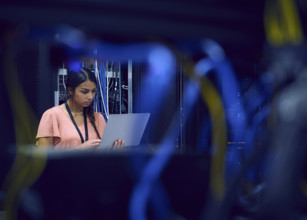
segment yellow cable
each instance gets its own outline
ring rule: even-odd
[[[225,166],[224,162],[227,144],[227,135],[224,111],[222,102],[220,97],[217,91],[213,86],[211,82],[206,78],[202,78],[201,83],[201,94],[206,103],[207,104],[212,121],[212,128],[213,152],[211,166],[211,174],[210,183],[211,189],[216,197],[220,201],[224,198],[225,192],[225,171],[224,166]]]
[[[23,158],[28,161],[19,171],[18,174],[16,172],[14,179],[11,184],[6,193],[6,197],[4,205],[4,209],[6,212],[6,219],[17,219],[17,214],[19,205],[19,201],[21,193],[25,193],[28,188],[38,179],[44,169],[46,164],[47,152],[46,150],[32,147],[29,147],[29,149],[18,152],[19,156]]]
[[[279,24],[279,21],[277,17],[275,8],[271,8],[273,7],[267,5],[265,10],[264,17],[264,25],[266,36],[266,38],[270,45],[276,46],[276,47],[280,46],[284,43],[285,39],[285,38]]]
[[[5,179],[2,187],[6,193],[4,204],[5,214],[5,218],[9,220],[13,219],[17,219],[17,213],[19,202],[19,198],[21,191],[25,191],[27,187],[30,187],[33,182],[38,178],[44,169],[46,162],[46,152],[40,154],[40,157],[30,157],[25,155],[24,149],[26,145],[35,143],[35,135],[37,128],[37,119],[30,107],[23,93],[19,79],[17,70],[9,51],[4,52],[3,66],[4,78],[9,96],[10,103],[13,113],[16,142],[16,155],[12,166]],[[32,155],[34,148],[33,148],[30,155]]]
[[[279,0],[280,9],[282,13],[283,18],[284,30],[289,42],[293,44],[298,44],[302,42],[303,38],[302,29],[299,17],[297,8],[295,3],[294,0]]]
[[[264,26],[265,30],[266,38],[270,45],[277,47],[279,47],[287,44],[291,44],[295,45],[300,44],[303,40],[303,33],[301,24],[297,8],[294,0],[278,0],[274,1],[267,1],[264,13]]]
[[[14,178],[10,183],[10,186],[7,191],[6,194],[6,196],[4,204],[5,216],[7,220],[16,219],[17,219],[17,213],[18,207],[16,203],[17,203],[19,193],[22,187],[23,181],[28,177],[27,173],[28,174],[31,164],[31,162],[29,162],[20,170],[18,174],[16,172]]]
[[[37,127],[38,121],[37,123],[37,118],[31,109],[27,101],[21,86],[20,81],[18,77],[18,72],[11,57],[10,58],[8,54],[4,62],[4,79],[7,86],[7,90],[9,95],[10,104],[13,112],[14,122],[16,141],[17,146],[28,144],[35,144],[35,138]]]
[[[225,195],[225,156],[227,144],[227,130],[223,105],[221,98],[218,92],[210,81],[205,77],[198,77],[195,75],[193,62],[189,60],[186,60],[183,65],[184,72],[190,79],[194,81],[200,85],[201,93],[203,99],[208,106],[209,112],[212,122],[212,141],[213,153],[211,162],[210,181],[210,188],[213,196],[220,202],[222,201]]]

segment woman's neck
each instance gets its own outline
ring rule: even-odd
[[[83,106],[76,105],[71,99],[68,99],[67,104],[68,104],[70,109],[72,113],[79,114],[81,114],[83,111]]]

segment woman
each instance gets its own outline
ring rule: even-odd
[[[67,102],[61,105],[53,107],[44,112],[39,125],[36,140],[36,146],[54,146],[55,149],[89,149],[98,147],[106,125],[106,123],[103,117],[100,113],[94,113],[93,109],[91,105],[97,90],[97,83],[95,75],[92,71],[86,68],[82,68],[80,71],[76,72],[69,71],[68,74],[66,84],[66,89],[69,95]],[[120,147],[124,144],[122,140],[118,140],[114,142],[114,147]]]

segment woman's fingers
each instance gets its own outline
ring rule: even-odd
[[[124,146],[124,141],[120,139],[119,139],[115,141],[113,147],[115,148],[119,148]]]
[[[99,145],[101,141],[100,139],[93,139],[93,140],[92,144],[97,145]]]

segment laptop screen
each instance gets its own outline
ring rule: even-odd
[[[102,149],[113,146],[114,141],[119,139],[124,140],[124,146],[127,147],[134,146],[138,146],[140,143],[148,121],[151,113],[130,113],[128,114],[112,114],[110,115],[99,146],[98,149]]]

